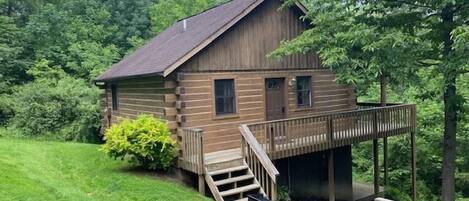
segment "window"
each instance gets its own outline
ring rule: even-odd
[[[312,100],[311,93],[311,77],[307,76],[299,76],[301,77],[297,77],[297,90],[296,88],[297,94],[297,105],[300,107],[309,107],[312,105],[311,98]]]
[[[118,106],[117,93],[117,86],[116,84],[112,84],[111,86],[112,102],[112,109],[114,110],[118,110]]]
[[[236,114],[236,109],[234,81],[233,79],[224,79],[220,80],[215,80],[215,99],[216,115]]]

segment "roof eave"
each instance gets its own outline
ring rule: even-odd
[[[139,78],[150,77],[156,76],[167,77],[163,75],[163,72],[158,72],[156,73],[152,73],[142,74],[127,76],[119,76],[107,78],[98,78],[93,81],[95,82],[112,82],[124,80]]]

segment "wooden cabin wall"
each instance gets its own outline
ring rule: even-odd
[[[260,71],[258,72],[230,72],[208,73],[179,73],[178,78],[178,100],[176,104],[178,109],[178,115],[177,120],[181,128],[200,128],[204,130],[204,152],[212,152],[232,148],[239,147],[241,138],[238,128],[239,124],[260,122],[266,120],[265,107],[265,78],[285,78],[285,97],[287,108],[287,118],[311,115],[316,114],[352,110],[356,108],[354,88],[346,85],[340,85],[335,82],[335,76],[331,71],[324,69],[311,69],[309,70]],[[237,117],[225,118],[218,118],[215,114],[215,107],[213,103],[214,96],[213,91],[213,83],[215,79],[227,79],[232,77],[235,81],[236,98],[238,113]],[[288,85],[288,81],[297,76],[304,76],[307,75],[312,76],[312,97],[313,107],[298,109],[296,105],[296,93],[294,88]]]
[[[275,0],[270,0],[263,3],[236,25],[231,28],[211,44],[180,67],[180,70],[186,72],[196,72],[246,70],[252,70],[257,71],[261,70],[290,69],[315,69],[320,68],[320,64],[318,56],[314,54],[288,56],[282,59],[268,58],[265,56],[280,46],[281,41],[291,39],[302,33],[308,27],[308,23],[299,20],[302,14],[298,8],[294,7],[278,10],[281,5],[281,1]]]
[[[147,78],[140,78],[118,81],[111,83],[107,83],[105,90],[105,94],[102,101],[104,106],[103,109],[107,107],[111,112],[111,123],[114,124],[124,119],[134,119],[141,114],[150,114],[154,116],[168,121],[168,125],[173,132],[175,133],[177,127],[176,118],[176,111],[175,106],[176,96],[174,92],[176,87],[176,81],[170,78],[154,77],[149,77]],[[112,103],[111,84],[116,84],[117,88],[118,110],[112,110]]]

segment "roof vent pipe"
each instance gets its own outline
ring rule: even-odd
[[[186,32],[187,28],[187,19],[184,19],[183,22],[183,28],[182,32]]]

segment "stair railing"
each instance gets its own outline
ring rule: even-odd
[[[277,200],[277,178],[279,173],[275,166],[259,143],[254,136],[247,125],[241,125],[239,128],[242,137],[241,150],[242,155],[246,162],[249,167],[258,181],[264,192],[271,200]]]

